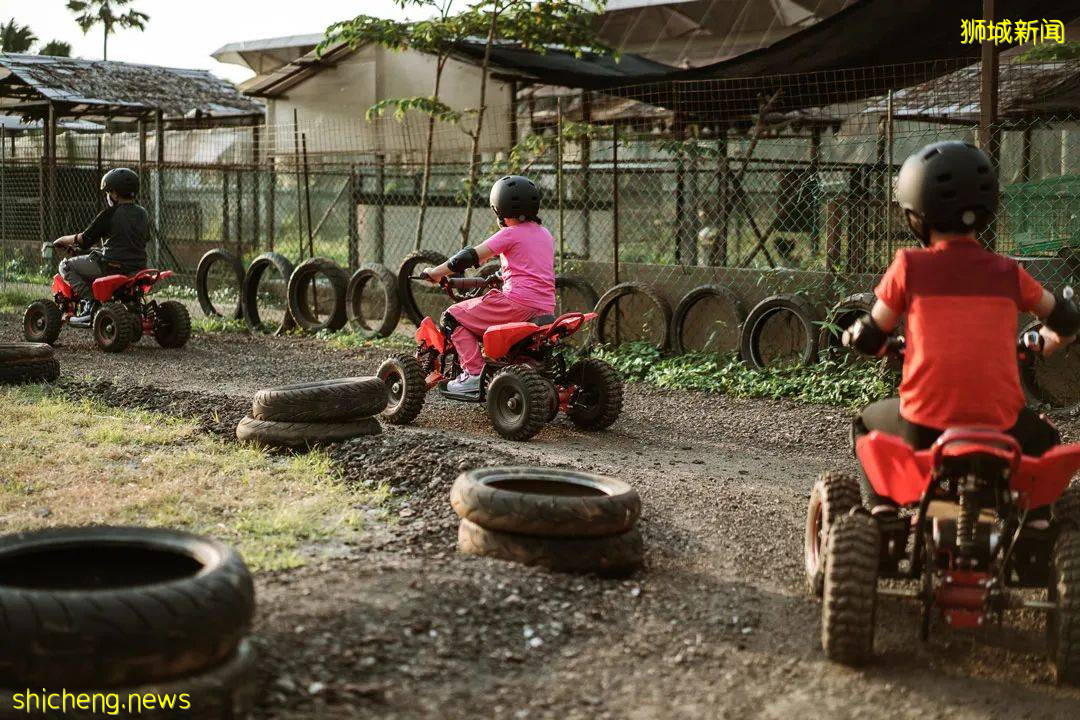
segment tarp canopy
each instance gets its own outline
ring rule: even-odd
[[[635,81],[640,78],[666,74],[674,71],[673,67],[636,55],[627,53],[618,57],[585,52],[579,56],[557,48],[552,48],[543,53],[505,44],[492,46],[490,60],[493,75],[548,84],[586,89],[597,89]],[[472,64],[481,64],[485,53],[485,44],[481,42],[463,42],[458,44],[456,54],[459,58]]]

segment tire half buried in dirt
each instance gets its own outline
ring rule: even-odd
[[[583,538],[552,538],[510,533],[486,529],[466,519],[462,519],[459,526],[458,545],[460,551],[465,554],[484,556],[545,567],[559,572],[592,573],[603,575],[627,575],[642,564],[643,553],[642,539],[637,527],[618,535]]]
[[[266,446],[296,448],[341,442],[357,437],[380,434],[382,430],[380,423],[375,419],[370,417],[342,423],[300,422],[284,422],[260,420],[247,416],[241,420],[236,429],[236,436],[238,440]]]
[[[241,261],[225,249],[211,249],[201,257],[197,266],[195,284],[197,298],[201,309],[207,317],[223,317],[239,320],[243,318],[241,297],[245,273]],[[214,305],[212,296],[213,292],[210,287],[210,270],[218,263],[225,265],[231,273],[235,283],[236,302],[233,307],[219,309]]]
[[[385,409],[388,399],[385,385],[378,377],[352,377],[304,383],[260,390],[256,393],[252,406],[252,418],[256,420],[294,422],[345,422],[373,416]]]
[[[346,291],[346,314],[351,328],[356,332],[368,337],[388,337],[399,324],[401,313],[401,303],[398,292],[396,276],[386,267],[377,263],[363,265],[350,278]],[[383,304],[382,316],[377,319],[366,317],[364,311],[365,291],[371,285],[380,285]]]
[[[669,302],[652,286],[645,283],[627,282],[612,287],[599,298],[595,308],[597,315],[593,329],[597,341],[601,344],[616,343],[615,332],[609,333],[605,327],[609,319],[616,310],[621,299],[636,295],[647,300],[657,315],[651,322],[655,327],[650,328],[650,334],[656,338],[648,341],[661,350],[666,350],[669,344],[672,310]],[[638,325],[646,326],[645,318],[638,318],[628,322]],[[611,323],[624,322],[617,313]],[[619,342],[627,342],[627,337],[619,333]]]
[[[59,376],[59,362],[55,359],[53,348],[47,343],[0,343],[0,384],[47,382],[55,381]]]
[[[740,356],[747,365],[756,369],[764,369],[772,365],[774,358],[763,350],[762,343],[766,327],[773,318],[786,316],[795,322],[802,336],[800,346],[796,348],[793,343],[791,357],[797,358],[797,364],[808,365],[816,361],[818,348],[817,339],[817,314],[811,305],[802,296],[793,295],[776,295],[765,298],[752,309],[743,325],[740,338]]]
[[[159,529],[112,527],[88,527],[47,530],[0,537],[0,607],[5,626],[4,641],[0,647],[0,682],[9,687],[63,687],[70,690],[133,686],[185,677],[226,662],[247,634],[255,603],[251,576],[239,555],[221,542],[185,533]]]
[[[283,320],[276,328],[265,324],[261,316],[258,304],[259,290],[267,270],[272,268],[281,276],[282,288],[287,292],[288,281],[294,270],[292,263],[280,253],[267,252],[254,259],[245,274],[242,290],[242,304],[244,320],[249,330],[253,332],[265,332],[269,333],[282,332],[296,326],[288,310],[286,298]]]
[[[709,351],[728,352],[738,347],[739,332],[746,315],[743,305],[735,294],[722,285],[708,284],[690,290],[679,302],[673,315],[671,337],[672,347],[676,355],[694,351]],[[704,302],[722,305],[724,317],[716,316],[708,318],[708,323],[696,322],[687,322],[692,311]],[[704,333],[704,342],[698,342],[699,338]],[[708,332],[702,332],[705,328],[709,328]]]
[[[348,274],[328,258],[316,257],[301,262],[290,275],[287,288],[289,314],[304,331],[313,333],[323,330],[334,332],[342,328],[347,323],[346,310],[346,292],[349,280]],[[318,279],[320,275],[328,279],[328,285],[332,295],[328,302],[326,298],[320,299]],[[319,312],[325,313],[325,317],[320,319]]]
[[[412,253],[405,257],[399,267],[397,278],[397,287],[402,311],[405,315],[414,325],[419,326],[425,315],[418,303],[414,291],[417,283],[423,281],[414,281],[409,278],[416,275],[427,266],[435,267],[447,261],[447,257],[435,251],[423,250]],[[430,291],[436,293],[442,293],[436,287],[430,287]]]
[[[490,530],[550,537],[595,537],[621,534],[631,529],[640,515],[641,505],[639,496],[633,488],[621,480],[577,471],[536,467],[491,467],[467,471],[458,476],[451,490],[451,503],[458,516]]]

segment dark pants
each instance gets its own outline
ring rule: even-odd
[[[59,265],[59,273],[71,288],[76,298],[80,300],[92,300],[92,285],[93,281],[106,275],[107,271],[99,261],[97,255],[84,255],[63,259]]]
[[[900,415],[900,398],[891,398],[876,402],[868,406],[852,421],[852,443],[874,430],[898,436],[915,449],[922,450],[930,447],[944,431],[909,422]],[[1019,441],[1023,454],[1036,456],[1041,455],[1061,442],[1060,434],[1054,426],[1042,416],[1026,406],[1021,411],[1015,425],[1005,432]],[[863,482],[871,508],[890,501],[877,496],[863,473]]]

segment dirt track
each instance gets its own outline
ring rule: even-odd
[[[601,436],[580,433],[562,420],[525,445],[497,440],[479,408],[433,402],[413,429],[390,429],[382,438],[359,440],[334,450],[349,483],[389,482],[395,489],[394,522],[373,524],[362,545],[334,549],[337,559],[314,563],[301,570],[259,577],[258,635],[266,687],[261,717],[754,718],[1067,718],[1080,716],[1080,691],[1054,687],[1043,654],[1041,617],[1015,615],[1007,627],[973,634],[939,631],[925,647],[916,640],[916,608],[885,601],[879,609],[877,663],[863,673],[825,663],[817,643],[819,607],[802,591],[801,536],[805,502],[814,476],[829,466],[850,467],[843,410],[654,391],[631,386],[623,419]],[[586,468],[623,477],[640,489],[648,566],[630,580],[610,581],[557,575],[494,561],[461,558],[454,552],[455,518],[445,498],[457,470],[488,461],[532,462]],[[225,433],[255,389],[279,383],[372,372],[382,354],[338,351],[316,341],[224,335],[197,336],[184,352],[162,351],[149,342],[120,356],[102,356],[85,334],[63,336],[58,353],[72,392],[93,394],[113,403],[149,406],[202,416],[209,429]],[[14,318],[0,318],[0,339],[13,338]]]

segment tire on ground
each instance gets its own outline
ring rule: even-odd
[[[1068,525],[1080,531],[1080,486],[1070,486],[1065,489],[1062,494],[1052,505],[1052,516],[1055,522],[1064,525]]]
[[[708,298],[716,298],[730,306],[732,315],[736,323],[735,332],[737,345],[740,328],[746,317],[745,309],[742,303],[734,293],[725,287],[717,284],[706,284],[690,290],[679,302],[673,314],[671,334],[672,348],[679,355],[690,351],[704,349],[689,347],[685,339],[686,322],[690,313],[697,304]],[[733,346],[725,350],[734,350],[737,346]]]
[[[51,360],[55,355],[53,348],[48,344],[40,342],[18,342],[14,343],[0,343],[0,366],[12,364],[24,364],[30,362],[37,362]]]
[[[583,298],[585,306],[570,308],[562,307],[560,312],[590,312],[594,310],[599,300],[599,296],[593,287],[584,279],[578,276],[570,275],[556,275],[555,282],[556,294],[558,299],[560,290],[572,290]]]
[[[376,375],[383,383],[387,394],[387,405],[380,416],[383,420],[394,425],[406,425],[414,421],[423,408],[427,391],[426,377],[415,357],[407,353],[402,353],[386,359],[377,370]]]
[[[286,307],[282,323],[275,328],[268,328],[262,321],[258,307],[258,290],[267,269],[273,267],[281,277],[286,288],[294,268],[291,262],[281,254],[274,252],[267,252],[254,259],[245,274],[242,288],[241,301],[244,320],[249,330],[253,332],[280,333],[295,327],[295,322]]]
[[[399,324],[401,313],[401,304],[396,277],[386,266],[376,263],[361,266],[350,278],[346,291],[346,314],[350,325],[355,332],[370,337],[388,337]],[[382,286],[384,307],[383,314],[374,325],[370,325],[363,314],[363,301],[364,291],[373,280]]]
[[[133,331],[132,326],[131,314],[124,305],[118,302],[107,302],[95,313],[93,321],[93,334],[95,342],[103,352],[118,353],[124,351],[130,344]]]
[[[859,480],[845,472],[830,471],[821,475],[813,486],[808,506],[804,539],[804,559],[807,587],[812,596],[821,598],[824,587],[824,569],[828,535],[833,525],[853,508],[862,504]]]
[[[238,320],[243,319],[243,314],[241,297],[245,274],[242,262],[228,251],[220,248],[209,250],[200,259],[196,270],[195,287],[199,304],[206,317],[225,317]],[[220,311],[214,306],[209,287],[209,274],[212,266],[217,263],[225,263],[232,272],[236,282],[237,300],[235,307]]]
[[[159,345],[164,348],[181,348],[187,343],[191,335],[191,320],[186,306],[176,301],[166,301],[158,304],[157,309],[157,317],[154,324],[154,336]]]
[[[630,573],[641,565],[643,557],[643,545],[640,533],[636,527],[622,534],[603,537],[577,538],[553,538],[522,535],[487,529],[463,518],[459,524],[458,545],[460,552],[545,567],[554,571],[577,573],[593,573],[601,575],[622,575]]]
[[[254,396],[251,417],[256,420],[287,422],[346,422],[377,415],[387,406],[387,393],[385,384],[376,377],[352,377],[304,383],[260,390]]]
[[[413,281],[409,279],[427,266],[437,266],[447,261],[446,256],[430,250],[421,250],[406,256],[399,267],[397,278],[397,287],[402,311],[405,315],[414,325],[419,326],[424,317],[424,313],[419,307],[413,292]]]
[[[70,688],[121,687],[179,679],[229,660],[248,631],[255,602],[251,576],[237,552],[214,540],[170,530],[97,526],[46,530],[7,536],[0,544],[0,603],[5,621],[4,643],[0,649],[0,676],[5,684],[17,687],[64,686]]]
[[[63,325],[63,315],[60,309],[52,299],[43,299],[31,303],[25,311],[23,321],[24,339],[33,343],[43,343],[51,345],[56,342]]]
[[[506,366],[494,376],[488,386],[486,405],[489,418],[498,434],[506,440],[527,440],[534,436],[546,423],[549,407],[549,394],[543,378],[530,366],[521,364]]]
[[[327,330],[333,332],[341,329],[347,323],[346,308],[346,292],[349,281],[348,274],[328,258],[316,257],[301,262],[289,277],[287,289],[289,313],[302,330],[312,333]],[[328,278],[333,295],[332,308],[324,320],[319,320],[316,310],[318,303],[318,288],[317,279],[320,274]],[[313,288],[316,296],[313,300],[309,295],[309,291]]]
[[[577,427],[586,430],[602,430],[611,426],[618,418],[622,410],[624,399],[624,388],[622,379],[617,370],[605,361],[595,358],[585,358],[574,363],[567,372],[567,381],[578,387],[578,394],[567,414]]]
[[[817,314],[808,301],[796,294],[768,296],[752,309],[743,325],[740,335],[740,356],[748,366],[758,369],[764,369],[768,366],[760,347],[761,337],[768,320],[779,314],[789,314],[797,319],[802,329],[805,339],[799,354],[799,364],[808,365],[816,362],[818,349],[817,340]]]
[[[132,323],[132,332],[130,344],[134,345],[141,341],[144,334],[143,321],[143,315],[132,313],[131,317]]]
[[[595,537],[621,534],[631,529],[640,515],[641,503],[637,491],[621,480],[578,471],[536,467],[490,467],[466,471],[458,476],[451,489],[451,504],[458,516],[490,530],[549,537]]]
[[[258,420],[246,415],[237,425],[236,434],[238,440],[268,447],[298,448],[343,442],[356,437],[380,434],[382,430],[381,426],[375,418],[363,418],[352,421],[340,423],[287,422]]]
[[[660,323],[662,327],[659,334],[661,338],[654,344],[661,350],[665,350],[669,347],[672,312],[670,304],[654,287],[645,283],[633,282],[619,283],[600,296],[594,311],[599,315],[595,320],[594,331],[596,341],[602,344],[608,344],[614,342],[614,338],[606,337],[605,325],[608,317],[616,308],[619,300],[633,294],[641,295],[648,299],[660,315]]]
[[[1054,547],[1051,563],[1051,575],[1048,587],[1048,600],[1057,606],[1048,613],[1046,627],[1049,655],[1054,668],[1057,683],[1080,686],[1080,529],[1066,528],[1059,534]]]
[[[866,358],[862,354],[849,351],[842,346],[842,330],[846,329],[861,315],[870,313],[876,301],[876,295],[872,292],[863,292],[849,295],[834,306],[827,314],[827,322],[821,324],[817,337],[818,353],[826,358],[852,360]],[[841,328],[839,332],[829,325]]]
[[[872,658],[876,608],[880,537],[876,521],[866,513],[843,516],[832,526],[826,549],[822,621],[822,646],[829,660],[853,666],[865,664]]]
[[[54,358],[47,360],[38,360],[21,363],[8,363],[0,366],[0,384],[13,384],[30,383],[53,382],[59,378],[60,370],[59,361]]]

